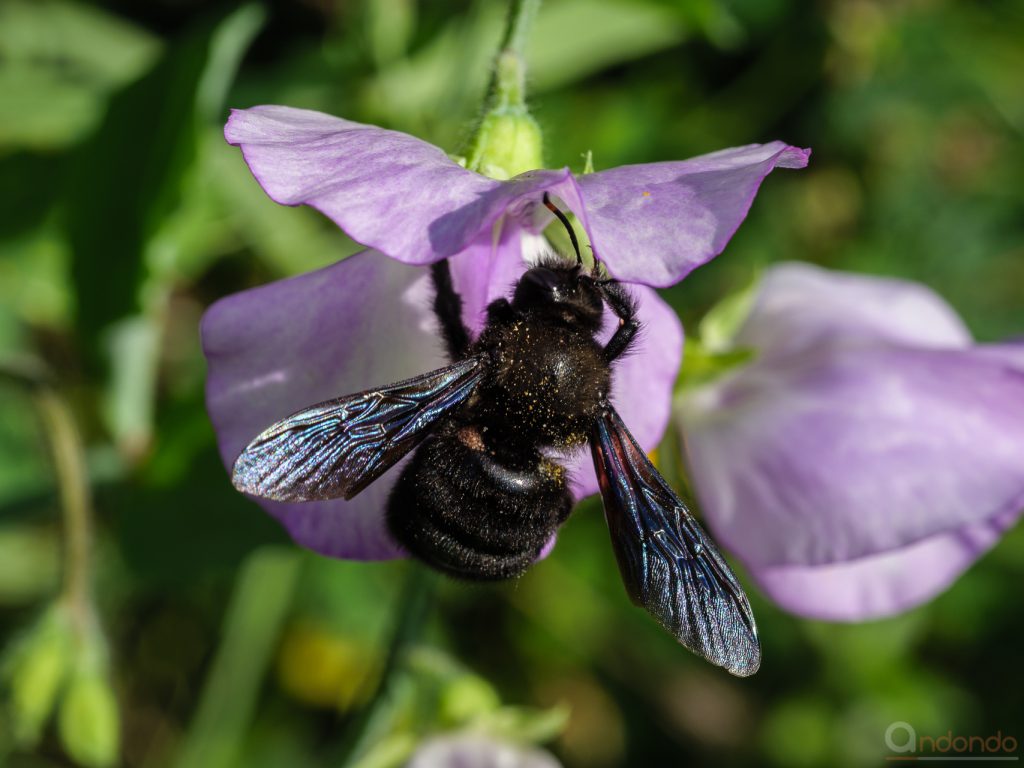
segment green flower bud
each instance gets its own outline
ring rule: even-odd
[[[71,665],[72,643],[66,619],[55,609],[47,614],[20,642],[13,650],[5,665],[5,673],[10,691],[10,709],[12,734],[16,743],[24,747],[31,747],[36,744],[55,707],[56,699]]]
[[[493,737],[517,743],[542,743],[552,740],[564,731],[569,721],[570,709],[563,704],[547,709],[539,709],[524,707],[504,706],[487,715],[476,723],[479,730]]]
[[[99,664],[85,662],[73,674],[60,704],[58,720],[59,734],[63,745],[69,756],[78,763],[89,768],[100,768],[116,764],[119,750],[120,724],[116,699],[109,683]]]
[[[441,692],[439,704],[439,717],[446,726],[457,726],[467,723],[482,714],[492,712],[498,708],[501,702],[494,688],[484,679],[476,675],[469,674],[458,677],[446,685]]]
[[[504,180],[529,170],[542,167],[542,136],[538,123],[524,110],[493,111],[486,115],[479,129],[477,152],[474,157],[476,170],[489,177]]]

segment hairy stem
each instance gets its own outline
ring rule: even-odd
[[[525,105],[526,47],[532,25],[540,6],[540,0],[512,0],[510,8],[504,37],[495,59],[494,69],[488,95],[488,106],[490,110]]]
[[[521,57],[525,57],[525,51],[530,29],[540,7],[540,0],[511,0],[509,15],[501,50],[514,53]]]

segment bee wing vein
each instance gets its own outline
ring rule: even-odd
[[[686,507],[653,466],[614,410],[610,408],[596,420],[591,445],[614,548],[626,588],[634,602],[645,608],[684,645],[714,664],[743,677],[754,673],[760,665],[760,648],[754,618],[747,598],[726,561]]]
[[[249,443],[234,465],[232,481],[238,489],[257,496],[282,501],[300,501],[354,496],[414,448],[443,416],[466,401],[483,377],[483,359],[474,357],[396,384],[323,402],[300,411],[271,426]]]

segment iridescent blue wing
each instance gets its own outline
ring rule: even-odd
[[[303,501],[353,497],[414,448],[443,416],[466,401],[485,374],[483,358],[473,357],[435,371],[388,386],[326,401],[300,411],[271,426],[249,444],[234,463],[232,482],[239,491],[278,501]]]
[[[606,518],[624,584],[633,602],[645,608],[686,647],[737,676],[750,676],[759,669],[761,653],[755,621],[748,600],[726,561],[683,503],[656,470],[614,410],[610,406],[596,421],[590,444],[604,502]]]

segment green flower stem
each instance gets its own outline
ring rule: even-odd
[[[202,691],[198,708],[174,763],[181,768],[225,768],[236,765],[257,704],[258,694],[284,621],[290,611],[295,587],[300,573],[303,555],[298,552],[269,548],[255,552],[250,556],[239,574],[225,619],[222,639]]]
[[[61,503],[65,541],[63,577],[61,600],[68,608],[76,635],[81,639],[94,630],[91,587],[92,501],[82,443],[70,408],[57,391],[45,368],[34,360],[0,362],[0,376],[24,386],[30,391],[44,431],[52,457]]]
[[[393,712],[392,701],[400,680],[406,669],[406,660],[409,652],[421,639],[428,620],[437,590],[439,575],[422,567],[417,563],[410,563],[401,597],[396,608],[396,618],[383,671],[375,692],[369,703],[352,725],[343,748],[345,758],[341,764],[348,766],[357,765],[361,757],[378,742],[389,729]]]
[[[504,37],[496,57],[484,112],[470,142],[467,154],[467,168],[495,178],[504,179],[532,169],[542,167],[542,139],[539,127],[530,115],[526,105],[526,69],[525,49],[532,24],[540,6],[540,0],[512,0]]]
[[[504,38],[496,58],[495,68],[490,89],[491,107],[525,106],[525,61],[526,47],[532,25],[540,6],[540,0],[513,0],[510,7],[508,21]]]
[[[501,47],[502,51],[508,51],[524,57],[529,34],[534,20],[540,8],[540,0],[512,0],[505,33]]]
[[[53,389],[42,387],[35,392],[34,400],[50,442],[59,488],[64,527],[65,548],[62,596],[71,609],[73,620],[82,631],[92,621],[91,584],[92,506],[91,496],[80,437],[69,409],[64,401]]]

